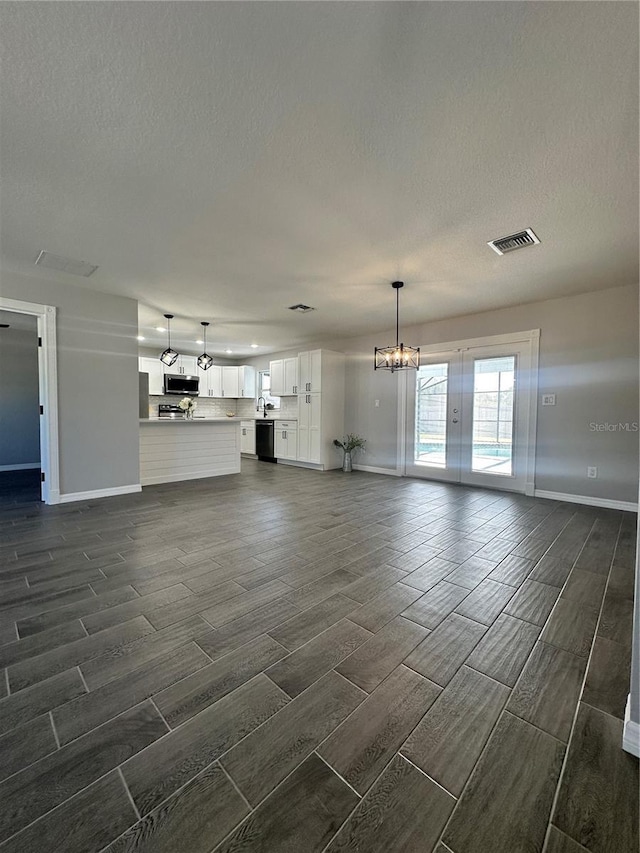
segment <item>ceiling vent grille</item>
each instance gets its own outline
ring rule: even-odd
[[[310,306],[300,303],[295,305],[289,306],[289,310],[296,311],[300,313],[305,313],[316,310],[316,309]]]
[[[84,277],[89,277],[98,269],[98,265],[92,265],[85,262],[72,259],[41,250],[34,264],[45,267]]]
[[[539,239],[531,229],[525,229],[523,231],[504,237],[489,241],[488,244],[497,254],[502,255],[515,251],[522,248],[540,243]]]

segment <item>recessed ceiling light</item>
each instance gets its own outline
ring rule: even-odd
[[[145,337],[140,335],[138,335],[137,338],[138,341],[144,341],[145,339]]]
[[[233,350],[227,349],[224,351],[228,354],[231,354]]]
[[[166,328],[164,327],[155,327],[155,330],[159,332],[166,332]]]
[[[251,348],[255,348],[254,349],[258,348],[259,345],[255,344],[251,344]]]
[[[199,345],[203,345],[204,343],[204,341],[202,340],[196,340],[195,343]]]

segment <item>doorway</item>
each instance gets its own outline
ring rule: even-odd
[[[38,343],[36,316],[0,311],[0,502],[9,503],[15,500],[28,501],[40,500],[41,495],[39,413]]]
[[[458,342],[437,347],[422,347],[421,368],[415,373],[407,374],[405,405],[405,473],[410,476],[533,494],[534,486],[536,396],[539,332],[536,330],[518,335]]]
[[[52,306],[11,299],[0,295],[0,310],[6,311],[35,318],[37,331],[38,378],[39,388],[39,401],[40,484],[41,500],[48,504],[60,503],[58,425],[57,379],[56,307]]]

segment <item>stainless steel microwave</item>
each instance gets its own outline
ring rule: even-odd
[[[164,393],[168,395],[176,395],[199,396],[199,378],[195,376],[164,374]]]

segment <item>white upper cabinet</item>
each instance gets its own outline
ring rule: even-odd
[[[222,367],[217,365],[213,365],[206,371],[198,369],[197,375],[200,381],[199,386],[199,397],[222,397]]]
[[[271,386],[270,393],[274,396],[295,396],[298,392],[298,357],[292,357],[288,358],[275,360],[270,362],[270,372]]]
[[[239,379],[238,370],[235,366],[222,366],[222,396],[236,398],[240,397]]]
[[[251,366],[229,366],[213,365],[206,371],[198,370],[197,376],[200,380],[199,392],[201,397],[234,398],[255,398],[255,388],[256,378],[255,369]]]
[[[274,396],[285,396],[284,373],[284,359],[277,359],[279,360],[270,361],[270,367],[269,371],[270,375],[270,393]]]
[[[321,382],[322,350],[311,351],[300,353],[298,357],[299,368],[298,385],[298,393],[302,394],[312,392],[318,392],[322,391]]]
[[[147,373],[149,376],[149,395],[159,396],[164,394],[164,376],[163,365],[158,358],[144,357],[139,357],[139,372]]]
[[[186,355],[180,355],[177,361],[168,372],[179,373],[183,375],[187,375],[192,377],[199,378],[201,372],[197,366],[197,357]],[[178,370],[173,369],[177,366]]]
[[[299,357],[291,357],[283,360],[284,364],[284,385],[285,391],[283,396],[296,395],[298,391],[299,363]]]
[[[254,366],[243,365],[236,368],[238,375],[239,396],[245,398],[255,399],[256,395],[256,374]]]

